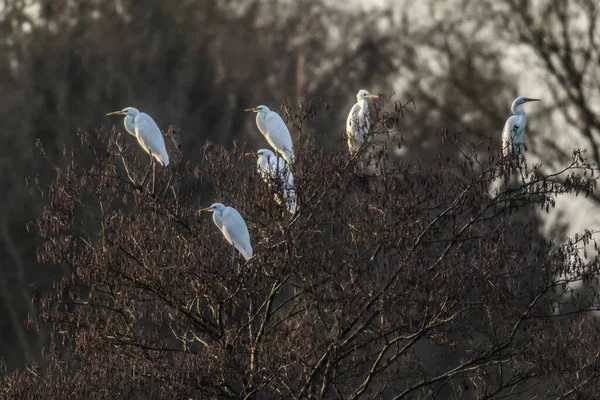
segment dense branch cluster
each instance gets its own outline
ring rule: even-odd
[[[543,105],[533,110],[526,141],[530,154],[542,161],[546,174],[569,162],[572,148],[588,148],[588,156],[597,166],[600,162],[600,109],[596,100],[600,94],[599,43],[600,8],[597,0],[557,1],[434,0],[377,2],[377,7],[347,7],[344,1],[298,0],[291,2],[268,0],[107,1],[85,0],[3,0],[1,13],[2,47],[0,54],[0,91],[5,94],[0,112],[4,148],[0,181],[4,193],[0,210],[0,306],[7,315],[0,322],[0,354],[12,369],[22,365],[24,356],[39,358],[46,334],[45,329],[34,335],[24,330],[22,319],[35,312],[29,298],[51,290],[52,281],[66,271],[60,266],[53,268],[35,263],[35,251],[39,238],[26,232],[25,222],[37,218],[45,203],[25,187],[23,177],[40,173],[42,180],[52,175],[30,144],[39,137],[51,156],[74,144],[76,128],[99,126],[101,114],[132,103],[147,111],[165,128],[167,122],[176,123],[186,159],[196,162],[197,148],[208,138],[221,147],[242,136],[251,150],[263,139],[240,109],[259,104],[269,104],[301,98],[326,98],[330,113],[322,113],[306,127],[305,133],[314,136],[319,148],[342,148],[341,130],[356,88],[363,87],[376,91],[392,87],[405,98],[418,99],[418,107],[403,122],[403,161],[413,164],[420,158],[435,159],[440,143],[433,135],[440,125],[456,131],[468,127],[463,136],[475,142],[486,133],[492,138],[491,152],[496,150],[511,99],[522,94],[543,98]],[[584,202],[563,201],[570,206],[543,220],[545,233],[561,240],[568,234],[594,222],[582,215],[600,203],[600,196],[594,192]],[[523,82],[532,83],[523,94]]]
[[[580,152],[573,152],[572,162],[555,176],[542,175],[539,168],[498,157],[480,160],[477,148],[461,142],[460,135],[441,132],[438,139],[463,155],[459,162],[441,152],[436,163],[410,165],[387,159],[385,150],[396,144],[388,129],[401,116],[378,109],[371,136],[356,157],[319,151],[311,140],[300,134],[294,167],[300,209],[293,215],[273,199],[274,185],[261,180],[253,164],[236,144],[230,150],[207,143],[200,150],[200,163],[192,164],[175,155],[169,168],[157,170],[154,192],[139,186],[146,159],[128,147],[118,131],[81,135],[82,146],[53,161],[57,177],[48,185],[36,184],[48,205],[35,225],[44,240],[38,251],[39,262],[68,265],[72,274],[56,283],[54,293],[39,300],[39,323],[51,324],[54,333],[43,363],[0,376],[3,397],[18,398],[393,398],[501,398],[508,395],[530,397],[542,391],[551,396],[596,392],[598,371],[598,335],[590,312],[600,306],[594,285],[584,294],[572,292],[573,282],[592,282],[599,268],[596,258],[584,258],[584,247],[594,243],[590,231],[560,247],[545,240],[538,233],[531,211],[551,209],[557,196],[568,193],[588,194],[596,187],[592,169]],[[255,254],[247,263],[225,242],[208,217],[197,215],[196,209],[216,199],[236,207],[248,223]],[[285,110],[297,128],[311,116]],[[361,155],[370,165],[365,174],[354,172]],[[491,183],[505,181],[490,195]]]

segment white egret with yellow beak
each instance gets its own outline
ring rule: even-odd
[[[511,109],[514,115],[510,116],[507,120],[503,129],[501,140],[502,144],[502,152],[505,157],[508,156],[515,157],[524,150],[524,136],[527,118],[523,105],[528,102],[537,101],[541,101],[539,99],[522,96],[514,100],[512,104]]]
[[[293,143],[290,133],[285,123],[278,113],[271,111],[268,107],[261,105],[257,107],[246,109],[245,111],[257,112],[256,123],[259,131],[264,135],[268,142],[274,149],[278,153],[282,156],[290,166],[294,160]]]
[[[221,203],[214,203],[209,207],[198,210],[198,214],[204,211],[213,212],[213,221],[222,233],[226,240],[239,251],[246,260],[249,260],[253,255],[253,250],[251,245],[249,232],[246,224],[243,218],[238,211],[231,207],[226,206]]]
[[[377,99],[379,96],[372,94],[365,90],[361,90],[356,94],[357,101],[351,109],[346,121],[346,135],[349,151],[351,155],[355,155],[362,145],[365,137],[370,132],[371,122],[368,107],[367,99]]]

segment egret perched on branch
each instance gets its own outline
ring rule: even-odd
[[[255,154],[258,156],[257,163],[257,169],[263,180],[271,186],[271,182],[275,182],[281,179],[283,190],[283,198],[287,210],[293,214],[296,212],[297,206],[296,191],[294,185],[294,180],[293,175],[284,159],[275,155],[273,152],[267,149],[261,149]],[[278,204],[282,204],[279,196],[276,192],[275,199]],[[244,153],[245,157],[255,155],[252,153]]]
[[[124,124],[127,131],[131,134],[136,137],[140,145],[150,156],[155,158],[161,165],[166,166],[169,164],[169,158],[166,149],[164,138],[158,126],[155,122],[148,114],[139,112],[138,108],[128,107],[121,110],[108,113],[105,115],[125,115]]]
[[[213,212],[213,220],[215,224],[221,231],[226,240],[238,250],[246,260],[249,260],[253,254],[248,228],[243,218],[238,211],[231,207],[227,207],[220,203],[214,203],[209,207],[198,210],[198,213],[205,211]]]
[[[515,99],[511,107],[511,111],[515,114],[508,118],[503,129],[502,136],[502,150],[504,157],[509,156],[514,157],[524,150],[524,136],[527,118],[523,105],[528,102],[541,100],[539,99],[522,96]]]
[[[259,130],[265,137],[269,143],[285,160],[290,166],[294,160],[293,145],[291,135],[284,121],[277,113],[272,111],[267,107],[263,105],[258,106],[258,107],[246,109],[245,111],[252,111],[257,113],[256,122]]]
[[[351,109],[346,122],[346,133],[349,151],[351,155],[354,155],[361,147],[364,141],[364,136],[369,133],[371,123],[368,108],[367,98],[375,99],[379,97],[379,96],[372,94],[365,90],[359,90],[356,96],[357,102]]]

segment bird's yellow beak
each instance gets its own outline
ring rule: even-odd
[[[106,114],[106,116],[113,115],[123,115],[123,112],[121,111],[113,111],[115,112],[110,112]]]
[[[257,108],[250,108],[243,110],[246,112],[251,112],[249,111],[256,112],[257,110]]]
[[[210,209],[210,207],[205,207],[207,208],[204,208],[197,210],[196,214],[198,215],[205,211],[211,210]]]
[[[254,156],[255,153],[249,152],[245,153],[243,153],[243,156]]]
[[[368,94],[367,97],[369,98],[376,99],[380,97],[377,95],[372,94]]]
[[[533,98],[528,98],[528,102],[535,101],[541,101],[541,99]]]

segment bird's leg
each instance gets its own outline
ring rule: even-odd
[[[141,184],[140,185],[140,189],[142,189],[143,188],[149,172],[151,167],[153,163],[153,158],[151,152],[150,155],[150,163],[148,166],[144,175],[144,177]]]
[[[235,267],[235,250],[236,250],[234,246],[230,246],[232,247],[232,271]]]
[[[170,186],[172,179],[173,178],[175,174],[178,169],[178,166],[171,174],[171,175],[168,181],[162,196],[162,200],[164,201],[166,197],[167,192]]]
[[[155,174],[156,164],[153,160],[152,165],[153,172],[152,181],[152,194],[154,197],[155,193]]]
[[[280,165],[279,160],[277,154],[275,157],[276,162],[275,179],[274,185],[275,185],[276,190],[279,189],[283,188],[283,174],[280,170]],[[283,201],[285,207],[285,197]],[[289,169],[289,164],[288,167]]]
[[[361,175],[362,176],[364,168],[363,162],[362,155],[357,153],[358,161],[356,165],[354,167],[354,171],[357,175]]]

